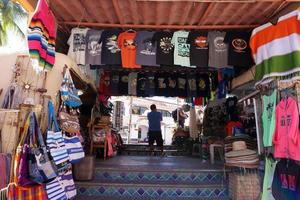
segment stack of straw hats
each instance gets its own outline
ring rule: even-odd
[[[236,141],[232,143],[233,148],[232,151],[225,153],[225,158],[226,164],[227,166],[231,166],[247,168],[257,168],[259,164],[259,160],[257,152],[253,150],[247,149],[246,142],[244,141]]]

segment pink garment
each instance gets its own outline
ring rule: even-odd
[[[276,118],[275,131],[273,137],[273,141],[275,148],[275,158],[289,158],[295,160],[300,161],[300,143],[299,124],[299,115],[298,110],[297,103],[292,97],[288,97],[288,99],[282,99],[276,107]]]
[[[106,136],[107,143],[108,147],[108,152],[107,153],[108,157],[112,157],[113,156],[113,152],[112,139],[112,135],[110,131],[109,131]]]

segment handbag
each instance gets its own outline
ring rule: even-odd
[[[48,103],[48,125],[47,138],[46,140],[47,146],[50,151],[50,155],[52,156],[53,160],[57,167],[58,172],[64,171],[70,168],[69,158],[62,133],[59,129],[58,123],[56,118],[55,115],[53,103],[50,100]],[[52,131],[52,121],[54,125],[54,131]]]
[[[65,108],[59,113],[59,119],[60,125],[63,131],[70,133],[75,133],[80,132],[80,127],[79,120],[77,115],[72,115],[68,113],[67,112]]]
[[[62,182],[61,182],[63,186],[66,193],[67,198],[70,199],[74,199],[74,197],[75,197],[77,193],[75,185],[72,174],[72,170],[68,170],[66,173],[61,176]]]
[[[61,98],[62,100],[65,104],[66,105],[73,108],[78,107],[83,104],[82,103],[82,102],[78,95],[78,93],[77,89],[76,89],[71,76],[69,70],[67,69],[65,74],[63,80],[60,90]]]
[[[29,164],[29,175],[30,179],[40,184],[48,182],[52,180],[56,177],[57,177],[57,170],[53,160],[50,160],[43,138],[41,131],[38,126],[37,120],[34,112],[30,112],[30,124],[29,129],[30,137]]]
[[[25,186],[36,185],[36,183],[30,179],[29,178],[29,170],[28,166],[29,164],[28,160],[29,148],[29,139],[28,135],[29,131],[30,120],[29,116],[28,116],[24,126],[24,131],[23,129],[22,137],[17,150],[17,154],[19,158],[19,162],[18,160],[19,165],[17,177],[17,184],[21,186]]]
[[[72,164],[79,162],[79,161],[85,157],[85,154],[82,145],[78,136],[75,136],[69,137],[65,135],[64,134],[64,139],[66,146],[67,151],[69,155],[69,159]]]
[[[46,184],[46,186],[45,186],[48,199],[53,200],[68,200],[67,195],[65,191],[65,187],[63,185],[61,176],[58,176],[52,181]]]

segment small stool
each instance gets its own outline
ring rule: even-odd
[[[215,148],[217,149],[220,157],[222,161],[224,160],[223,155],[224,148],[223,144],[210,144],[210,158],[211,164],[214,164],[214,154]]]

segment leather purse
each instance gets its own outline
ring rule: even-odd
[[[61,129],[66,132],[71,133],[76,133],[80,132],[80,127],[79,120],[77,115],[72,115],[68,113],[65,111],[61,111],[59,114],[59,121]]]

